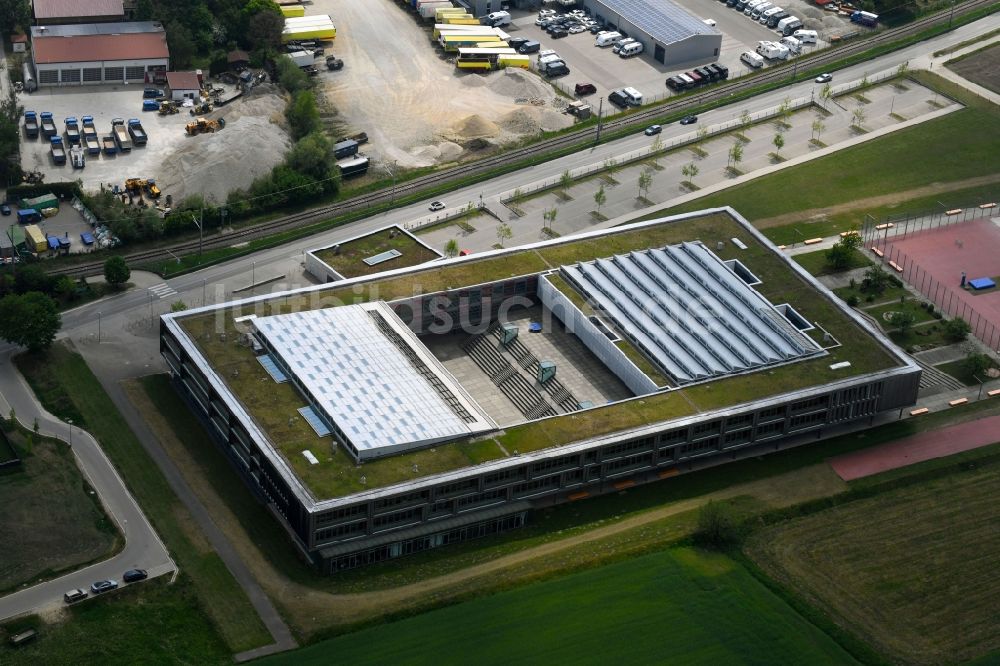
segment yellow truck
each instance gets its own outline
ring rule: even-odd
[[[25,236],[25,240],[27,247],[37,253],[45,252],[48,247],[47,239],[41,229],[36,225],[28,225],[24,227]]]

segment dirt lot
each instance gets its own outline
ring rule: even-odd
[[[337,120],[344,131],[367,131],[371,141],[365,152],[378,161],[396,162],[403,167],[417,167],[455,161],[468,151],[545,130],[557,129],[571,124],[571,117],[557,111],[565,106],[565,100],[553,105],[557,92],[535,74],[520,70],[479,74],[459,72],[432,42],[429,29],[433,25],[393,0],[372,0],[362,3],[345,0],[316,0],[309,8],[308,14],[331,14],[338,28],[332,51],[345,60],[343,71],[321,74],[329,104],[338,111]]]
[[[141,112],[142,88],[134,86],[95,86],[55,89],[44,88],[30,95],[22,94],[18,102],[27,110],[51,111],[62,134],[66,117],[92,115],[100,137],[109,134],[112,118],[140,118],[148,136],[148,145],[114,156],[89,156],[83,170],[53,164],[48,144],[40,139],[23,139],[22,144],[22,164],[25,169],[43,171],[47,182],[81,179],[85,188],[97,190],[101,184],[122,183],[129,177],[155,178],[162,191],[178,199],[198,191],[221,202],[231,189],[247,186],[253,178],[266,172],[281,160],[290,143],[286,131],[281,124],[284,102],[273,85],[257,87],[249,98],[240,100],[207,115],[211,118],[226,117],[227,127],[216,134],[187,137],[183,125],[192,119],[186,109],[175,115],[164,116]]]
[[[996,93],[1000,93],[1000,43],[972,54],[955,62],[948,63],[947,67],[961,76]]]

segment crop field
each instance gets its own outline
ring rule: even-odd
[[[952,474],[875,495],[772,526],[754,535],[747,544],[746,553],[767,573],[830,615],[832,619],[894,662],[925,664],[953,663],[977,658],[1000,650],[1000,608],[995,601],[1000,593],[1000,579],[995,575],[996,554],[1000,548],[1000,507],[995,500],[1000,488],[1000,466],[996,462],[997,445],[966,456]]]
[[[328,663],[334,654],[338,663],[425,664],[430,654],[437,664],[611,663],[730,664],[768,663],[853,664],[849,654],[728,557],[687,548],[673,548],[653,554],[510,591],[324,641],[294,653],[263,660],[261,664],[303,666]]]

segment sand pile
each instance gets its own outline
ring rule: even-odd
[[[473,114],[464,118],[452,125],[452,132],[459,140],[489,137],[493,137],[499,135],[499,129],[497,125],[491,121],[484,118],[478,114]]]
[[[186,137],[176,152],[163,161],[156,178],[162,190],[171,192],[176,201],[191,193],[201,193],[219,202],[224,201],[231,190],[248,187],[254,179],[269,172],[274,166],[282,161],[291,143],[286,131],[265,117],[253,117],[247,113],[234,120],[228,113],[226,127],[213,134]]]
[[[440,162],[446,162],[453,161],[459,158],[464,151],[464,149],[459,144],[448,141],[437,144],[440,152]]]
[[[463,73],[459,78],[460,82],[464,85],[468,87],[478,88],[486,86],[487,84],[486,78],[479,74],[471,73]]]
[[[490,77],[488,85],[493,92],[512,99],[526,99],[539,98],[547,100],[555,96],[553,89],[535,75],[521,69],[507,69]]]
[[[517,109],[503,116],[500,120],[499,125],[504,131],[516,134],[524,134],[534,132],[538,130],[538,123],[532,112],[534,109],[528,108]]]

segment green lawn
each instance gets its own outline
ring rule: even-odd
[[[842,269],[837,269],[830,265],[826,258],[826,250],[822,250],[794,255],[790,258],[807,270],[812,275],[817,276],[837,273],[859,268],[865,268],[873,263],[859,251],[856,248],[851,254],[849,265]]]
[[[728,557],[687,548],[672,549],[480,599],[328,640],[293,653],[262,660],[262,664],[303,666],[328,663],[334,654],[338,663],[419,664],[561,664],[658,663],[681,664],[748,664],[781,663],[837,664],[853,663],[851,656]]]
[[[991,380],[985,373],[978,375],[978,379],[969,372],[965,364],[965,358],[935,366],[938,369],[954,377],[963,383],[968,386],[980,386],[980,380],[987,381]],[[1000,368],[996,361],[991,360],[991,368]]]
[[[936,322],[910,328],[904,335],[897,330],[892,330],[888,324],[885,328],[889,330],[889,337],[898,345],[906,349],[913,348],[914,352],[953,343],[944,333],[943,322],[935,321]]]
[[[860,287],[861,280],[858,280],[855,287],[848,286],[839,288],[832,290],[835,294],[845,301],[849,300],[851,296],[855,296],[859,302],[857,307],[864,308],[876,304],[890,302],[899,302],[900,297],[908,297],[912,296],[908,290],[904,287],[889,286],[880,294],[875,295],[870,292],[862,291]],[[868,301],[868,296],[872,296],[872,300]]]
[[[105,513],[99,500],[83,477],[68,445],[55,439],[41,438],[21,428],[0,433],[0,440],[10,439],[22,461],[20,466],[0,472],[0,504],[3,508],[3,554],[0,558],[0,591],[9,591],[21,585],[50,579],[61,573],[110,556],[123,544],[115,524]],[[4,457],[0,441],[0,460]]]
[[[922,72],[915,74],[923,81],[960,100],[967,108],[809,162],[801,167],[784,170],[688,203],[666,213],[693,211],[715,206],[730,205],[751,221],[783,214],[840,204],[849,201],[917,188],[937,182],[953,182],[998,172],[996,156],[1000,151],[1000,110],[934,74]],[[865,169],[850,168],[864,163]]]
[[[199,666],[232,664],[230,653],[209,619],[200,608],[197,591],[189,578],[182,574],[174,585],[161,578],[127,588],[63,609],[67,615],[50,624],[34,616],[7,623],[0,631],[0,662],[6,666],[30,666],[83,664],[195,664]],[[32,643],[20,648],[11,648],[5,637],[26,628],[36,628],[39,637]]]
[[[439,258],[439,255],[396,227],[390,229],[397,233],[390,238],[390,230],[381,230],[354,240],[340,244],[338,251],[328,248],[315,253],[318,258],[330,266],[344,277],[349,278],[412,266]],[[365,264],[363,260],[390,250],[396,250],[402,254],[398,257],[372,266]]]
[[[935,321],[934,316],[927,310],[919,306],[922,301],[909,298],[902,303],[897,299],[896,301],[874,306],[863,307],[864,311],[876,319],[885,330],[891,330],[893,326],[890,313],[898,313],[902,312],[913,313],[915,320],[915,324],[927,322]]]
[[[184,506],[173,492],[158,467],[149,456],[81,356],[61,345],[54,345],[45,356],[23,355],[17,357],[17,365],[49,411],[62,418],[72,414],[76,423],[93,434],[121,473],[126,483],[167,545],[182,571],[192,579],[195,594],[187,598],[197,602],[187,608],[191,613],[205,611],[233,653],[270,643],[272,640],[246,596],[216,553],[207,545]],[[130,642],[128,635],[114,634],[104,638],[109,644]]]

